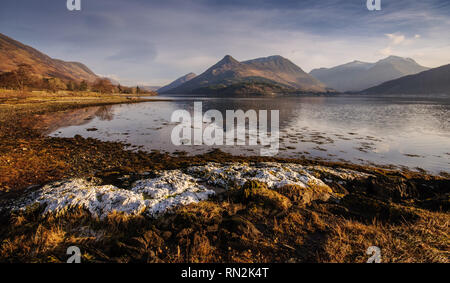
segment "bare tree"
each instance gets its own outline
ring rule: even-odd
[[[101,78],[102,79],[97,79],[92,86],[92,89],[97,92],[102,93],[110,93],[113,91],[114,87],[110,81],[109,79]]]
[[[14,71],[15,76],[16,80],[16,85],[19,90],[23,93],[25,86],[29,85],[32,81],[32,77],[33,69],[30,65],[26,64],[20,64],[19,66],[18,64],[18,69]]]

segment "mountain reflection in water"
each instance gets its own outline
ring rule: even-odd
[[[172,130],[176,124],[170,122],[171,114],[178,109],[186,109],[192,113],[195,101],[203,101],[203,112],[212,109],[219,110],[225,119],[227,110],[280,110],[280,150],[277,156],[296,158],[302,157],[367,164],[393,165],[412,169],[419,167],[434,173],[450,172],[450,97],[429,98],[425,96],[386,96],[382,97],[341,95],[339,96],[267,98],[263,97],[241,98],[209,98],[177,97],[170,101],[159,101],[144,103],[85,108],[40,116],[29,121],[45,133],[57,137],[72,137],[76,135],[95,138],[106,141],[120,141],[131,145],[130,149],[155,150],[170,152],[183,151],[193,155],[203,153],[215,148],[219,148],[228,153],[251,156],[259,154],[259,148],[254,146],[173,146],[170,138]]]

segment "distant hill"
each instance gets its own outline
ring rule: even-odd
[[[139,88],[146,91],[154,92],[160,88],[162,87],[158,86],[154,86],[142,85],[138,85]],[[117,86],[121,85],[123,87],[136,87],[134,86],[126,86],[122,85],[119,81],[110,77],[106,77],[104,78],[110,81],[112,85]]]
[[[380,84],[384,82],[399,78],[408,75],[416,74],[429,69],[429,68],[421,66],[412,59],[395,56],[390,56],[375,63],[370,63],[358,61],[354,61],[349,63],[331,68],[325,68],[315,69],[310,72],[310,74],[330,87],[342,92],[349,91],[360,91]]]
[[[422,72],[418,74],[406,76],[395,80],[390,81],[363,91],[364,93],[375,94],[450,94],[450,64]]]
[[[147,91],[156,91],[162,87],[160,86],[153,86],[141,85],[143,86],[138,86],[141,88]]]
[[[171,83],[165,86],[158,89],[158,93],[162,93],[167,92],[173,89],[178,87],[186,82],[191,80],[197,76],[195,73],[190,73],[188,74],[183,76],[177,79]]]
[[[220,61],[198,76],[174,88],[167,91],[159,91],[162,93],[184,94],[203,93],[280,93],[300,91],[301,92],[327,92],[329,89],[322,83],[305,72],[299,67],[290,61],[280,56],[274,56],[241,62],[228,55]]]
[[[98,78],[96,74],[92,72],[89,68],[82,64],[77,62],[67,62],[52,58],[29,46],[23,44],[0,33],[0,72],[8,72],[17,69],[17,66],[21,64],[28,64],[33,67],[34,74],[43,77],[54,77],[69,80],[81,81],[85,80],[90,82],[94,81]]]

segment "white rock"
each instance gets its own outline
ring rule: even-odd
[[[208,199],[215,192],[200,184],[202,180],[211,185],[227,189],[236,185],[240,186],[250,179],[265,183],[271,188],[275,188],[289,184],[296,185],[306,188],[314,186],[327,186],[323,181],[313,176],[315,172],[324,172],[337,178],[337,183],[355,178],[370,176],[360,172],[344,169],[335,169],[319,166],[306,166],[290,163],[275,163],[267,162],[251,165],[244,163],[237,163],[225,164],[209,163],[203,166],[188,167],[185,174],[182,170],[168,170],[155,173],[159,177],[140,180],[134,183],[130,189],[123,189],[111,185],[99,186],[84,179],[74,179],[52,183],[17,200],[11,205],[2,205],[3,210],[22,210],[33,205],[38,204],[45,206],[44,214],[52,213],[56,214],[65,212],[69,209],[78,207],[86,209],[93,215],[102,219],[114,211],[123,213],[127,215],[138,215],[143,214],[155,217],[164,213],[178,206],[186,205]]]
[[[142,180],[136,183],[131,190],[121,189],[111,185],[102,186],[98,186],[83,179],[76,179],[50,184],[31,194],[16,208],[20,209],[24,209],[37,203],[45,206],[44,215],[50,213],[58,214],[67,211],[68,209],[78,207],[87,209],[91,214],[102,219],[112,212],[122,212],[127,215],[137,215],[145,213],[151,216],[156,216],[180,205],[186,205],[204,200],[215,193],[214,191],[206,189],[204,186],[197,184],[193,178],[183,173],[179,170],[163,171],[162,176],[154,179]]]
[[[271,188],[275,188],[290,184],[304,187],[308,187],[312,185],[320,185],[327,186],[321,180],[314,177],[302,166],[297,164],[288,164],[265,162],[267,163],[259,163],[258,166],[250,166],[244,163],[235,163],[226,165],[222,165],[214,163],[210,163],[204,166],[190,167],[187,172],[207,181],[209,184],[221,186],[226,188],[234,185],[232,184],[242,185],[249,180],[254,180],[265,183]]]

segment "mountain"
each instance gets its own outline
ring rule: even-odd
[[[398,79],[389,81],[375,87],[370,88],[364,91],[364,93],[375,94],[450,94],[450,64],[422,72],[418,74],[406,76]]]
[[[420,65],[410,58],[404,58],[396,56],[390,56],[375,63],[370,63],[358,61],[354,61],[349,63],[331,68],[325,68],[315,69],[310,72],[310,74],[330,87],[342,92],[349,91],[358,91],[378,85],[384,82],[399,78],[408,75],[416,74],[429,69]]]
[[[198,76],[168,91],[160,92],[164,93],[242,93],[280,93],[300,91],[303,92],[325,92],[328,90],[325,85],[305,72],[299,67],[290,61],[280,56],[274,56],[241,62],[238,61],[229,55],[227,55],[220,61]]]
[[[314,78],[289,60],[280,56],[271,56],[269,57],[256,59],[242,62],[244,64],[259,73],[259,76],[290,86],[296,89],[300,89],[305,91],[322,92],[326,91],[326,86],[318,80]]]
[[[197,76],[195,73],[190,73],[188,74],[183,76],[177,79],[171,83],[165,86],[158,89],[158,93],[163,93],[178,87],[186,82],[191,80]]]
[[[0,72],[8,72],[17,69],[18,64],[28,64],[33,67],[34,74],[43,77],[55,77],[63,79],[81,81],[81,80],[92,81],[98,78],[89,68],[82,64],[77,62],[68,62],[51,58],[48,56],[31,47],[23,44],[0,33]]]

